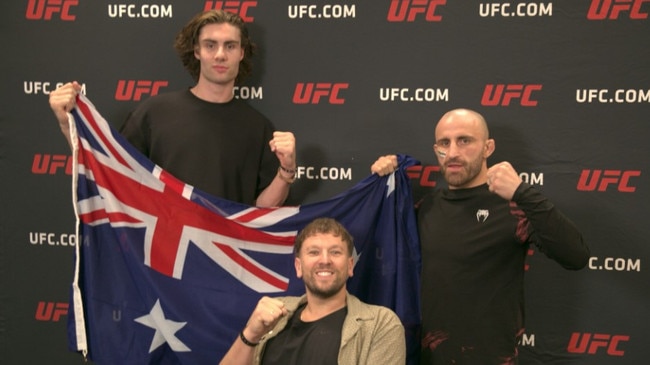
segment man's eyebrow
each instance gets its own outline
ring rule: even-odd
[[[474,136],[468,135],[460,135],[452,138],[448,137],[443,137],[439,139],[438,139],[434,142],[438,143],[442,141],[447,141],[463,139],[468,139],[473,140],[478,139]]]
[[[219,43],[219,41],[211,38],[206,38],[201,40],[200,41],[200,42],[207,43]],[[222,43],[227,44],[238,44],[241,42],[237,40],[227,40]]]
[[[453,138],[457,140],[460,139],[476,139],[476,137],[471,135],[460,135]]]

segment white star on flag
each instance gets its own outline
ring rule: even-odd
[[[176,352],[188,352],[192,350],[185,345],[182,341],[175,336],[175,333],[185,326],[187,322],[176,322],[165,318],[164,313],[160,304],[160,300],[158,299],[148,315],[142,316],[133,320],[137,322],[156,330],[150,346],[149,353],[153,352],[157,348],[167,342],[172,350]]]

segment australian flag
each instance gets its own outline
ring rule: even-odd
[[[409,359],[413,359],[418,349],[420,253],[409,181],[404,169],[418,162],[406,156],[400,156],[400,169],[388,176],[371,175],[348,190],[328,200],[312,204],[272,208],[258,208],[213,197],[178,180],[144,157],[106,122],[87,98],[81,94],[72,112],[71,134],[74,153],[73,191],[77,221],[78,240],[68,328],[70,349],[81,352],[98,364],[194,364],[216,364],[228,350],[262,295],[301,295],[305,286],[295,275],[292,248],[296,233],[316,217],[333,217],[345,225],[355,239],[355,273],[348,283],[348,290],[365,302],[387,306],[398,314],[406,330]]]

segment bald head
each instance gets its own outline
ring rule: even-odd
[[[448,183],[450,189],[469,188],[483,184],[486,180],[487,165],[486,160],[494,152],[495,144],[493,140],[489,138],[489,132],[485,119],[477,112],[467,109],[454,109],[444,114],[436,126],[434,150],[438,159],[443,176]]]
[[[482,136],[484,140],[489,139],[489,132],[487,124],[483,116],[477,112],[469,109],[460,108],[449,111],[443,115],[436,126],[436,137],[437,139],[439,127],[440,128],[460,123],[468,127],[472,127],[480,134],[476,137]]]

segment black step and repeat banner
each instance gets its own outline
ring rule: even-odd
[[[82,357],[67,350],[66,319],[75,245],[71,190],[71,155],[48,106],[48,94],[62,83],[76,79],[101,113],[117,128],[140,101],[156,94],[191,86],[193,82],[181,65],[171,45],[177,31],[196,13],[212,7],[239,13],[248,24],[260,51],[254,60],[254,75],[235,92],[270,118],[280,130],[292,130],[297,137],[298,177],[289,201],[290,205],[318,201],[337,195],[367,176],[370,164],[381,154],[405,152],[423,163],[409,171],[416,199],[442,182],[432,151],[434,123],[450,108],[467,107],[485,114],[498,149],[489,162],[511,161],[524,180],[538,187],[580,226],[593,252],[587,269],[569,273],[538,252],[531,250],[527,267],[527,325],[520,348],[521,364],[647,364],[650,327],[650,276],[645,266],[650,260],[648,209],[650,198],[648,178],[650,147],[650,0],[471,1],[467,0],[251,0],[229,1],[181,0],[10,0],[0,4],[2,40],[2,95],[0,113],[0,169],[2,177],[0,272],[0,363],[5,364],[81,364]]]

